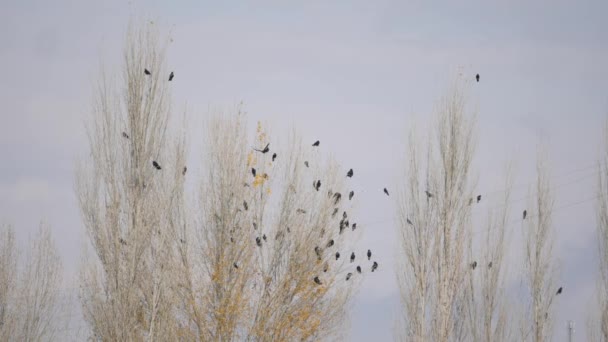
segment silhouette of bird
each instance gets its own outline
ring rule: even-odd
[[[470,265],[473,270],[477,267],[477,263],[475,260],[472,264],[471,262],[471,265]]]
[[[425,192],[428,198],[432,198],[433,196],[434,195],[427,190],[425,190]]]
[[[336,193],[333,195],[334,199],[334,204],[336,204],[340,201],[341,197],[341,194],[340,193]]]
[[[478,74],[476,74],[476,80],[478,83],[480,79],[480,75]]]
[[[527,210],[524,210],[523,213],[523,220],[525,220],[527,216]]]
[[[338,252],[336,252],[335,257],[337,261],[340,257],[340,253]]]
[[[122,136],[127,139],[129,139],[129,135],[125,132],[122,132]]]
[[[388,192],[387,188],[383,188],[385,189],[383,190],[386,195],[389,196],[389,192]]]
[[[368,249],[367,256],[369,261],[371,258],[371,254],[372,256],[371,250]]]
[[[352,177],[354,173],[352,167],[347,173],[347,177],[352,178]]]
[[[256,243],[258,247],[261,247],[262,245],[261,239],[260,237],[256,237]]]
[[[350,191],[349,196],[349,200],[353,200],[352,199],[354,195],[354,191]]]
[[[155,161],[152,162],[154,163],[152,163],[154,167],[158,170],[161,170],[162,169],[160,165]]]
[[[277,156],[276,152],[275,154],[274,152],[272,156],[272,161],[274,162]]]
[[[406,222],[410,225],[413,225],[412,221],[408,218],[406,218]]]
[[[182,175],[185,175],[187,171],[187,167],[185,165],[183,168]]]
[[[356,268],[357,272],[361,274],[362,273],[361,268],[362,267],[358,266]]]
[[[318,276],[314,278],[314,282],[319,285],[322,285],[322,283],[319,278]]]
[[[493,264],[491,260],[488,265],[488,268],[491,268]]]
[[[352,277],[352,273],[349,272],[346,277],[346,281],[347,281]]]
[[[371,272],[374,272],[378,267],[378,263],[374,261],[371,269]]]
[[[313,183],[315,190],[319,191],[321,185],[321,181],[319,180],[318,179],[316,183],[313,182]]]
[[[233,264],[233,265],[235,269],[238,269],[238,266],[236,262]]]
[[[327,247],[327,248],[332,247],[334,244],[334,240],[332,239],[328,242]]]
[[[334,216],[338,213],[339,209],[337,207],[335,208],[334,209],[334,210],[332,214],[332,217],[336,217]]]
[[[256,170],[257,169],[253,168],[251,170],[253,176],[255,177],[256,175]]]
[[[146,75],[151,75],[151,73],[148,69],[144,69],[145,76]]]
[[[305,161],[304,163],[307,168],[309,167],[309,165],[308,161]]]
[[[355,258],[355,254],[353,251],[350,258],[350,261],[351,263],[354,262]]]
[[[306,212],[306,210],[299,208],[295,211],[300,214],[305,214]]]
[[[246,201],[243,201],[243,205],[245,210],[248,210],[248,205]]]
[[[481,195],[478,195],[477,198],[477,202],[478,204],[481,200]]]
[[[561,294],[563,289],[563,287],[561,287],[557,290],[556,295],[557,295]]]
[[[168,81],[172,81],[174,77],[174,72],[171,72],[169,76],[169,77]]]
[[[320,145],[320,141],[318,140],[312,144],[312,146],[316,146],[315,147]]]
[[[264,233],[262,237],[265,242],[267,239],[266,235]]]
[[[352,230],[353,232],[356,228],[357,224],[355,223],[353,223],[352,226]]]
[[[257,149],[254,148],[255,151],[260,152],[264,154],[268,152],[269,152],[269,143],[266,143],[268,144],[264,147],[265,148],[261,150]]]

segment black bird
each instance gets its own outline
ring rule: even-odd
[[[334,199],[334,204],[336,204],[340,201],[341,197],[341,194],[340,193],[336,193],[333,195]]]
[[[471,262],[471,265],[470,265],[473,270],[477,267],[477,263],[475,260],[472,264]]]
[[[315,142],[314,142],[312,146],[319,146],[320,145],[320,141],[318,140]]]
[[[265,149],[259,150],[254,148],[254,150],[260,152],[264,154],[268,152],[269,152],[269,143],[267,143],[267,145],[263,148]]]
[[[261,239],[260,237],[256,237],[256,245],[257,243],[258,247],[261,247],[262,245]]]
[[[274,162],[277,156],[276,152],[275,154],[274,152],[272,156],[272,161]]]
[[[251,170],[253,176],[255,177],[256,175],[256,170],[257,169],[253,168]]]
[[[353,223],[352,226],[352,230],[353,232],[356,228],[357,224],[355,223]]]
[[[243,205],[245,210],[248,210],[248,205],[246,201],[243,201]]]
[[[493,264],[491,260],[488,265],[488,268],[491,268]]]
[[[338,212],[339,209],[338,208],[334,208],[334,210],[332,214],[332,217],[336,217],[335,216]]]
[[[322,285],[322,283],[319,278],[318,276],[314,278],[314,282],[319,285]]]
[[[340,253],[338,252],[336,252],[335,257],[337,261],[340,257]]]
[[[374,261],[373,266],[372,264],[371,272],[374,272],[378,267],[378,263]]]
[[[354,262],[355,258],[355,254],[353,251],[350,258],[350,261],[351,263]]]
[[[301,214],[305,214],[306,212],[306,210],[298,208],[296,211],[297,213]]]
[[[151,75],[151,73],[148,69],[144,69],[145,76],[146,75]]]
[[[264,233],[262,237],[265,242],[267,239],[266,235]]]
[[[233,264],[233,265],[235,269],[238,269],[238,266],[236,262]]]
[[[169,77],[168,81],[172,81],[174,77],[174,72],[171,72],[169,76]]]
[[[478,204],[481,200],[481,195],[478,195],[477,198],[477,202]]]
[[[563,288],[561,287],[557,290],[556,295],[557,295],[561,294],[563,290]]]
[[[155,161],[152,162],[154,163],[152,163],[154,167],[158,170],[161,170],[162,169],[160,165]]]
[[[321,185],[321,181],[319,180],[316,181],[318,182],[313,182],[313,183],[315,190],[319,191]]]
[[[433,196],[434,195],[427,190],[425,190],[425,192],[428,198],[432,198]]]
[[[358,265],[356,269],[358,273],[362,273],[360,265],[359,267]]]
[[[187,171],[187,167],[185,165],[182,172],[182,175],[185,175]]]
[[[523,220],[525,220],[527,215],[527,210],[524,210],[523,213]]]
[[[127,139],[129,139],[129,135],[125,132],[122,132],[122,136]]]
[[[371,250],[368,249],[367,256],[368,256],[368,260],[372,259],[371,258],[371,254],[372,256]]]
[[[476,80],[478,83],[480,79],[480,75],[478,74],[476,74]]]
[[[389,196],[389,192],[388,192],[387,188],[384,188],[384,193],[388,196]]]
[[[327,248],[332,247],[334,245],[334,241],[333,239],[329,241],[327,245]]]
[[[352,177],[354,173],[352,167],[347,173],[347,177],[352,178]]]
[[[309,167],[309,165],[308,161],[305,161],[304,163],[307,168]]]
[[[410,225],[413,225],[412,221],[408,218],[406,218],[406,222]]]
[[[346,281],[347,281],[352,277],[352,273],[349,272],[346,277]]]
[[[350,191],[349,196],[349,200],[353,200],[352,199],[354,195],[354,191]]]

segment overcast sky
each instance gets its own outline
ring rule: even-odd
[[[394,265],[395,245],[394,204],[381,193],[383,187],[394,188],[403,170],[407,133],[414,123],[424,133],[436,103],[456,77],[464,82],[470,109],[478,114],[476,166],[478,192],[486,196],[475,212],[480,216],[499,200],[504,164],[511,158],[517,166],[514,199],[525,197],[533,177],[537,146],[543,142],[548,152],[556,201],[555,211],[556,251],[564,294],[556,303],[555,340],[565,340],[567,319],[577,322],[576,338],[583,341],[586,313],[592,297],[596,272],[594,200],[595,164],[600,145],[601,127],[608,115],[608,1],[510,1],[492,5],[487,1],[461,1],[434,5],[427,1],[340,1],[262,2],[213,4],[203,1],[4,1],[0,5],[0,104],[0,222],[13,224],[23,242],[42,219],[51,225],[70,277],[76,273],[84,237],[73,189],[75,159],[85,152],[84,122],[90,110],[93,85],[99,74],[100,63],[119,69],[125,33],[130,17],[153,18],[156,26],[172,35],[168,63],[176,75],[172,85],[175,114],[185,111],[190,122],[194,175],[201,161],[195,157],[202,140],[202,123],[212,107],[229,109],[242,100],[253,128],[258,119],[268,124],[277,135],[295,125],[306,141],[321,140],[323,152],[335,156],[346,169],[354,167],[359,201],[356,215],[364,232],[361,245],[371,247],[380,263],[379,272],[365,280],[352,312],[351,341],[390,341],[398,302]],[[526,201],[512,202],[514,215],[520,215]],[[514,256],[522,248],[515,239],[511,247]],[[520,267],[512,257],[510,268],[516,273]],[[479,84],[473,81],[475,73],[482,75]]]

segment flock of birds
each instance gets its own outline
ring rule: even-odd
[[[345,229],[351,227],[352,231],[356,230],[356,223],[349,224],[348,215],[344,210],[342,218],[339,224],[339,235],[341,235]],[[339,193],[334,193],[329,189],[328,196],[334,199],[334,206],[340,202],[342,195]],[[270,152],[270,145],[268,142],[265,147],[261,149],[254,148],[255,151],[260,153],[265,154]],[[262,241],[266,241],[267,237],[264,233],[261,237],[256,237],[256,245],[262,248]],[[315,246],[314,251],[319,261],[322,257],[322,250],[319,246]],[[320,179],[313,182],[313,188],[318,192],[322,184]],[[371,273],[378,269],[379,264],[374,260],[371,266]],[[152,164],[156,170],[163,170],[158,162],[153,159]],[[351,178],[354,176],[354,171],[351,167],[346,174],[346,177]],[[317,285],[322,285],[322,280],[316,275],[313,280]],[[355,251],[350,254],[350,263],[354,263],[356,258]],[[428,200],[435,196],[428,190],[424,190]],[[325,249],[331,248],[335,243],[333,239],[327,243]],[[475,270],[478,264],[476,260],[470,264],[471,269]],[[367,258],[371,263],[372,252],[368,249],[367,254]],[[357,273],[362,274],[362,268],[358,264],[355,269]],[[348,272],[346,276],[346,281],[350,280],[354,272]],[[351,190],[348,195],[349,202],[354,196],[354,191]],[[335,207],[331,217],[334,217],[338,214],[339,209]],[[526,221],[527,215],[527,210],[523,210],[522,219]],[[339,251],[335,252],[335,260],[338,261],[341,255]],[[175,75],[172,71],[168,77],[168,81],[172,81]],[[476,196],[476,203],[480,203],[482,198],[481,194]],[[306,214],[305,210],[300,208],[295,211],[300,214]],[[318,140],[311,145],[314,147],[320,147],[320,141]],[[564,289],[560,286],[555,295],[560,295]],[[248,204],[245,200],[243,204],[244,210],[248,210]],[[277,153],[272,153],[272,161],[274,162],[277,157]],[[413,222],[409,218],[405,218],[408,224],[413,226]],[[151,73],[148,69],[144,69],[144,74],[149,76]],[[181,174],[185,175],[188,167],[184,166]],[[252,167],[251,174],[256,177],[256,169]],[[129,139],[129,135],[124,131],[122,134],[124,138]],[[475,74],[476,81],[480,82],[480,74]],[[383,191],[385,195],[390,196],[386,187]],[[492,268],[493,264],[491,260],[488,264],[488,268]],[[469,205],[473,204],[474,198],[469,199]],[[303,163],[308,169],[309,165],[307,160]],[[327,272],[328,268],[327,263],[324,267],[324,272]],[[234,262],[233,267],[238,269],[238,265]],[[255,222],[253,228],[257,228]],[[266,174],[262,175],[266,178]],[[125,240],[121,240],[121,244]]]

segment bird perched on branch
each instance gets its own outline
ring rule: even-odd
[[[556,295],[557,295],[561,294],[563,290],[563,287],[561,287],[557,290]]]
[[[349,201],[352,200],[352,199],[354,195],[354,191],[350,191],[349,196]]]
[[[471,265],[470,265],[473,270],[477,267],[477,263],[475,260],[472,264],[471,262]]]
[[[357,272],[361,274],[362,272],[361,267],[359,266],[356,267]]]
[[[386,195],[389,196],[389,192],[388,192],[387,188],[383,188],[385,189],[383,190]]]
[[[374,261],[371,269],[371,272],[374,272],[378,267],[378,263]]]
[[[174,77],[174,72],[172,71],[169,76],[168,81],[172,81]]]
[[[354,223],[352,225],[352,231],[354,231],[356,229],[357,225],[358,224]]]
[[[263,148],[265,149],[260,150],[253,148],[255,151],[260,152],[264,154],[268,152],[269,152],[269,143],[267,143],[267,145]]]
[[[274,162],[277,156],[276,152],[275,154],[274,152],[272,156],[272,161]]]
[[[155,161],[152,162],[152,163],[154,167],[158,170],[161,170],[162,169],[160,165]]]
[[[151,73],[148,69],[144,69],[144,74],[147,75],[151,75]]]
[[[321,181],[319,180],[315,181],[317,182],[313,182],[313,185],[316,191],[319,191],[321,185]]]
[[[316,147],[320,145],[320,141],[318,140],[311,145],[315,147]]]
[[[482,197],[480,196],[482,195],[478,195],[477,198],[477,203],[479,203],[480,202]]]
[[[478,83],[480,79],[480,75],[478,74],[476,74],[476,80]]]
[[[527,216],[527,210],[524,210],[523,213],[523,220],[525,220]]]
[[[355,254],[353,251],[350,258],[350,261],[351,263],[355,261]]]
[[[318,276],[314,278],[314,282],[319,285],[322,285],[322,283],[319,278]]]
[[[251,170],[253,176],[255,177],[256,175],[256,170],[257,169],[253,168]]]
[[[335,257],[337,261],[340,257],[340,253],[338,252],[336,252]]]
[[[354,173],[352,167],[347,173],[347,177],[352,178],[352,177]]]
[[[368,248],[367,254],[368,260],[370,260],[372,255],[371,249],[370,251]]]
[[[185,166],[184,166],[182,171],[182,175],[185,175],[187,171],[187,167]]]

